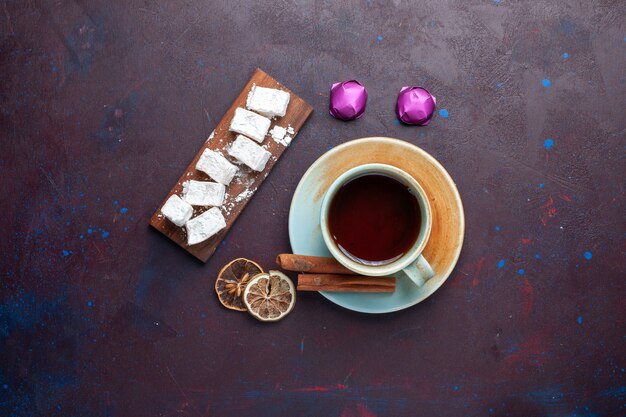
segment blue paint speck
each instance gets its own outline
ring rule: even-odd
[[[118,201],[116,199],[113,203],[114,205],[118,205]]]
[[[459,390],[459,386],[456,385],[453,387],[454,391],[458,391]]]
[[[546,150],[550,150],[553,146],[554,144],[554,140],[550,138],[549,138],[544,141],[544,148],[545,146]]]
[[[87,302],[87,306],[89,307],[93,307],[94,306],[94,302],[92,300],[88,300]]]
[[[71,251],[65,250],[66,249],[62,250],[62,252],[61,257],[64,258],[70,255],[71,253]]]
[[[301,341],[300,348],[301,354],[304,350],[304,336]]]
[[[90,227],[87,231],[88,234],[91,234],[93,231]]]
[[[578,316],[577,320],[578,324],[582,324],[583,322],[583,318],[582,316]]]
[[[382,42],[383,38],[383,36],[382,35],[378,35],[377,38],[377,43],[380,44]]]
[[[592,253],[588,251],[587,250],[584,254],[584,258],[587,260],[591,260],[592,258]]]
[[[541,255],[540,254],[536,254],[535,257],[536,259],[541,260]]]
[[[567,59],[569,58],[569,54],[566,52],[564,53],[563,53],[562,57],[563,59]]]
[[[544,183],[540,183],[539,186],[540,189],[542,189],[546,186],[545,185]]]
[[[84,239],[84,235],[81,234],[79,237],[80,239]]]
[[[499,226],[495,226],[495,230],[498,231],[500,231],[500,227]]]
[[[519,275],[525,275],[525,270],[523,269],[519,269],[518,272]]]
[[[57,71],[57,67],[56,66],[52,66],[51,70],[53,71],[51,72],[56,72]]]
[[[102,233],[102,238],[105,239],[108,237],[110,233],[106,231],[103,230]]]
[[[3,384],[3,389],[7,390],[9,388],[8,384]]]
[[[120,213],[123,214],[127,213],[128,209],[124,207],[120,209]]]
[[[548,78],[542,80],[542,86],[546,88],[552,87],[551,86],[551,82]]]
[[[501,1],[502,0],[494,0],[494,3],[499,4]]]
[[[503,259],[501,259],[498,263],[497,265],[499,269],[503,268],[505,264],[505,260]]]
[[[439,112],[440,117],[447,118],[448,118],[449,114],[448,110],[446,109],[440,109]]]
[[[400,125],[401,123],[402,122],[398,119],[395,119],[394,121],[394,125]]]
[[[496,82],[496,87],[499,88],[501,88],[503,84],[504,83],[499,82],[497,84]]]

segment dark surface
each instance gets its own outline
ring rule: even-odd
[[[44,1],[8,0],[0,5],[1,193],[0,415],[5,416],[612,416],[625,415],[624,195],[625,26],[623,1],[466,1],[324,4],[264,1],[252,6],[225,1]],[[343,310],[315,293],[302,293],[291,316],[270,326],[220,306],[212,288],[219,267],[235,257],[246,256],[272,268],[276,253],[288,251],[287,220],[290,198],[303,171],[327,149],[351,139],[371,135],[393,136],[420,145],[443,163],[457,183],[466,209],[466,240],[459,264],[447,283],[427,301],[398,313],[374,317]],[[151,215],[257,65],[315,106],[315,113],[268,178],[210,262],[203,265],[147,225]],[[438,98],[438,113],[427,128],[398,125],[393,110],[398,89],[404,85],[425,85]],[[326,114],[330,83],[355,77],[369,88],[369,106],[363,118],[346,124]]]

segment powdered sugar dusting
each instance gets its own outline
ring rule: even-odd
[[[247,189],[242,192],[234,199],[235,203],[236,203],[240,202],[249,197],[255,192],[251,191],[253,190]]]

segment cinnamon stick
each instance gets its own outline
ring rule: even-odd
[[[290,271],[314,273],[327,274],[354,274],[354,272],[345,267],[333,258],[292,254],[279,254],[276,259],[277,263],[282,269]]]
[[[390,293],[395,291],[396,285],[396,281],[395,277],[373,277],[357,275],[325,274],[299,274],[298,279],[297,290],[304,291],[318,291],[341,292],[379,292]]]

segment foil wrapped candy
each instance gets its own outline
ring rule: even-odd
[[[331,86],[330,97],[330,103],[329,110],[331,115],[336,118],[343,120],[353,120],[362,116],[365,110],[368,96],[366,88],[356,80],[350,80],[345,82],[335,83]]]
[[[425,89],[421,87],[412,87],[406,86],[401,89],[397,99],[397,104],[396,108],[399,119],[405,124],[426,126],[430,122],[436,107],[436,98]]]

